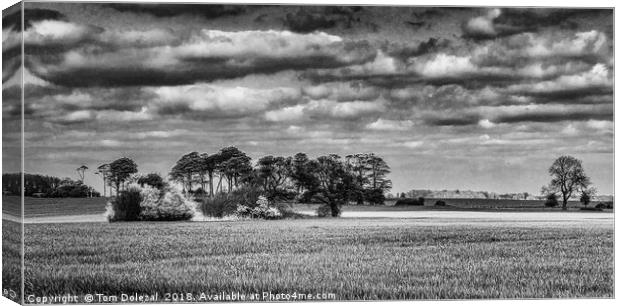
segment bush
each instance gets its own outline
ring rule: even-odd
[[[558,197],[554,194],[549,194],[548,196],[547,194],[546,200],[544,204],[547,207],[555,207],[559,205],[557,198]]]
[[[106,216],[109,222],[124,221],[138,221],[140,214],[140,204],[142,200],[141,191],[138,186],[130,186],[130,187],[122,191],[107,204],[106,209]]]
[[[230,193],[220,193],[213,196],[214,197],[203,196],[201,201],[200,208],[205,216],[220,218],[227,216],[236,214],[237,206],[240,205],[246,206],[250,208],[254,208],[261,194],[261,190],[256,187],[245,186],[241,188],[237,189]]]
[[[441,200],[437,200],[439,201],[436,201],[434,205],[437,206],[446,206],[446,202]]]
[[[385,203],[386,198],[384,194],[383,189],[377,188],[375,189],[371,189],[366,191],[365,194],[365,198],[368,203],[375,205],[380,205]]]
[[[422,206],[424,205],[424,198],[421,198],[422,200],[409,198],[401,198],[396,201],[395,206],[403,206],[407,205]]]
[[[204,215],[217,218],[222,218],[222,217],[235,214],[237,209],[237,202],[231,197],[228,194],[220,193],[210,197],[204,197],[200,206],[202,211]]]
[[[244,217],[259,218],[270,220],[275,219],[279,219],[283,217],[283,215],[280,210],[276,207],[269,206],[269,203],[266,197],[260,196],[256,203],[256,205],[253,209],[245,205],[238,205],[236,211],[236,215],[240,217]]]
[[[604,209],[609,207],[605,204],[603,203],[599,203],[595,206],[595,208]]]
[[[144,187],[132,184],[109,202],[106,208],[106,216],[110,222],[121,221],[169,221],[190,220],[195,214],[195,202],[188,199],[179,191],[174,188],[169,188],[163,191],[148,185]]]
[[[331,206],[327,204],[323,204],[317,208],[317,216],[320,217],[331,217],[333,216],[332,212],[332,208]],[[339,206],[337,209],[337,215],[335,216],[339,217],[340,216],[342,211],[341,210]]]
[[[181,192],[174,188],[170,188],[162,192],[157,189],[146,185],[141,192],[142,200],[140,204],[140,220],[147,221],[173,221],[190,220],[195,214],[196,203],[184,196]]]

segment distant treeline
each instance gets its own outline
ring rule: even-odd
[[[36,196],[41,197],[56,197],[60,198],[67,197],[99,197],[100,193],[96,191],[91,187],[80,181],[72,180],[69,178],[62,179],[57,177],[34,174],[24,174],[24,195],[28,197]],[[3,187],[3,195],[10,195],[17,196],[21,195],[21,173],[8,173],[2,175]]]

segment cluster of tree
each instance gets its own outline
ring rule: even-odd
[[[109,195],[111,195],[113,191],[117,194],[123,190],[131,176],[139,171],[137,165],[132,159],[126,157],[122,157],[110,163],[103,164],[98,167],[96,173],[102,177],[104,189],[103,190],[105,197],[107,189],[106,186],[109,186],[111,190]]]
[[[84,184],[82,180],[73,180],[69,178],[62,179],[57,177],[32,174],[24,174],[24,196],[31,197],[31,196],[46,197],[98,197],[101,195],[91,187]],[[3,185],[3,194],[17,196],[21,195],[21,173],[10,173],[2,175]]]
[[[382,158],[371,153],[349,155],[343,158],[334,154],[311,159],[304,153],[299,153],[291,157],[269,155],[260,158],[254,167],[250,156],[235,147],[227,147],[214,154],[191,152],[182,156],[169,173],[170,179],[181,184],[186,192],[213,195],[220,193],[228,193],[242,186],[251,186],[260,187],[269,199],[284,198],[288,200],[298,196],[301,202],[317,201],[327,204],[332,210],[332,215],[339,215],[339,205],[350,202],[380,204],[384,203],[386,191],[391,188],[391,181],[386,177],[390,172],[390,168]]]

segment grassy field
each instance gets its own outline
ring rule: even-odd
[[[25,217],[53,216],[70,215],[97,214],[102,214],[105,210],[105,206],[108,199],[103,197],[97,198],[42,198],[26,197],[24,201],[24,213]],[[16,196],[2,196],[3,207],[3,211],[15,215],[19,215],[20,197]]]
[[[259,293],[266,291],[289,293],[335,293],[337,299],[411,299],[613,297],[613,227],[608,223],[538,223],[534,226],[506,225],[502,223],[467,225],[452,225],[441,222],[427,223],[404,219],[312,219],[302,220],[218,222],[52,224],[26,224],[26,295],[103,293],[107,294],[170,292],[216,293],[223,292]]]
[[[343,207],[343,211],[406,211],[429,210],[472,210],[495,211],[561,211],[560,207],[551,208],[545,207],[543,201],[531,200],[502,200],[480,199],[440,199],[446,202],[447,207],[439,207],[432,205],[439,199],[426,199],[425,206],[394,206],[395,200],[388,200],[385,205],[348,205]],[[54,216],[69,216],[103,214],[108,198],[36,198],[26,197],[24,211],[26,218]],[[20,215],[20,204],[19,197],[9,196],[2,196],[3,212],[15,215]],[[319,204],[291,204],[291,207],[298,211],[314,211],[318,208]],[[578,202],[569,202],[569,209],[574,211],[583,206]]]
[[[4,294],[4,290],[3,291],[3,295],[8,298],[15,301],[19,301],[21,290],[21,224],[7,220],[2,220],[2,284],[3,282],[2,289],[12,290],[9,294]]]

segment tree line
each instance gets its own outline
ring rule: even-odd
[[[170,179],[181,184],[186,192],[213,196],[218,193],[229,193],[238,188],[247,186],[261,189],[268,199],[296,199],[301,202],[320,202],[331,206],[333,214],[339,214],[339,205],[351,202],[377,204],[384,204],[385,194],[391,187],[391,182],[386,176],[391,172],[388,164],[380,157],[372,153],[351,154],[344,157],[334,154],[322,156],[312,159],[305,153],[298,153],[293,156],[275,156],[269,155],[259,158],[253,166],[251,157],[234,146],[224,148],[213,154],[194,152],[186,153],[178,160],[169,173]]]
[[[43,197],[52,197],[56,198],[61,197],[99,197],[100,193],[83,183],[83,175],[81,180],[73,180],[69,178],[60,178],[52,176],[33,174],[24,174],[24,196],[30,197],[34,196]],[[22,178],[20,173],[8,173],[2,175],[3,187],[3,194],[7,195],[20,196],[22,191],[21,186]]]
[[[206,153],[192,152],[182,155],[172,168],[168,174],[170,180],[179,184],[185,193],[203,196],[212,197],[219,193],[229,193],[242,187],[259,188],[269,200],[297,200],[301,202],[319,202],[329,206],[333,215],[338,215],[340,205],[352,202],[359,204],[384,204],[385,194],[393,186],[387,176],[390,172],[390,168],[384,159],[372,153],[353,154],[342,157],[333,153],[313,159],[304,153],[298,153],[293,156],[263,156],[254,163],[246,153],[233,146],[228,146],[212,154]],[[136,163],[126,156],[110,163],[99,166],[97,173],[102,176],[104,183],[116,193],[122,190],[132,176],[138,172]],[[163,184],[161,177],[154,173],[138,177],[138,184]]]

